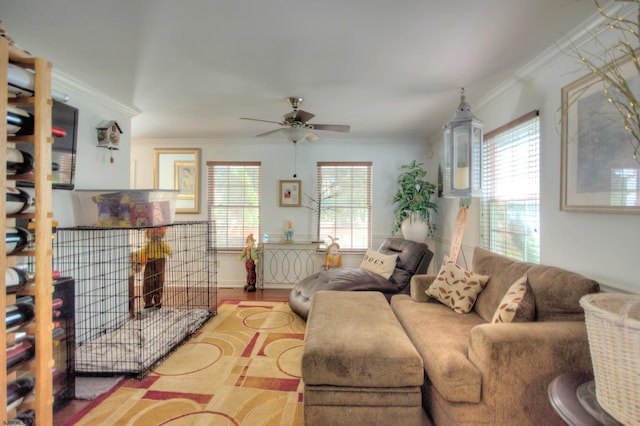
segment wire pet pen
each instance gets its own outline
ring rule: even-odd
[[[214,222],[183,222],[155,228],[114,228],[90,227],[58,228],[54,245],[54,269],[60,271],[61,275],[74,277],[76,286],[76,374],[81,375],[113,375],[144,376],[186,338],[200,328],[208,318],[216,314],[217,300],[217,257]]]

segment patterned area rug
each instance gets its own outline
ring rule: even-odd
[[[226,301],[218,307],[218,314],[188,341],[181,346],[148,376],[142,380],[124,379],[113,389],[93,402],[66,424],[69,425],[132,425],[136,426],[161,425],[303,425],[303,386],[300,369],[304,338],[305,322],[292,312],[286,302],[243,301],[237,302]]]

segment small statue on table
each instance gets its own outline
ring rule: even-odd
[[[291,221],[289,220],[284,230],[284,235],[285,237],[284,242],[287,243],[293,243],[293,241],[294,229]]]
[[[243,289],[248,292],[256,292],[256,267],[258,260],[257,252],[253,233],[251,233],[246,237],[245,246],[239,258],[240,260],[245,259],[246,277],[246,283]]]
[[[325,261],[325,269],[333,269],[342,267],[342,255],[339,253],[340,245],[337,243],[338,237],[333,238],[333,237],[329,235],[329,239],[331,240],[331,244],[327,247]]]

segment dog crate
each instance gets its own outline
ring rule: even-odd
[[[121,228],[87,227],[59,228],[55,237],[53,263],[54,270],[75,280],[76,349],[75,366],[77,375],[121,375],[142,377],[147,374],[175,348],[203,325],[205,321],[216,313],[217,299],[217,253],[215,239],[215,222],[178,222],[161,227],[137,228]]]

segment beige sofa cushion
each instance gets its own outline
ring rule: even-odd
[[[516,261],[480,248],[476,246],[473,257],[473,272],[491,277],[485,288],[479,295],[473,309],[477,313],[487,322],[491,322],[498,307],[511,285],[518,279],[526,274],[535,296],[536,314],[536,321],[580,321],[584,319],[584,312],[579,304],[579,300],[583,295],[599,291],[598,283],[579,274],[551,266],[537,265]]]
[[[387,299],[379,292],[357,291],[348,292],[321,290],[314,295],[307,323],[301,369],[305,385],[324,385],[360,388],[384,388],[422,386],[424,380],[423,363],[419,355],[390,308]]]
[[[415,303],[409,295],[394,295],[391,301],[392,308],[401,324],[418,351],[424,363],[424,368],[430,381],[447,400],[459,402],[479,402],[481,398],[481,372],[468,360],[468,343],[471,330],[477,325],[486,323],[483,319],[473,312],[468,314],[459,314],[448,307],[439,303]]]

